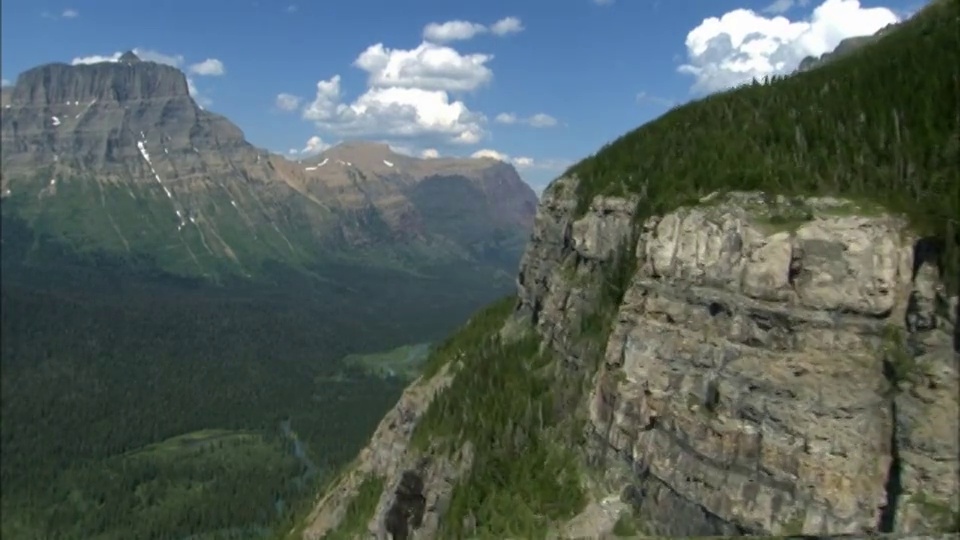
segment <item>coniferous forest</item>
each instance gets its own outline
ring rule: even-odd
[[[374,377],[338,362],[346,354],[387,349],[409,342],[439,339],[485,300],[465,294],[461,313],[439,313],[429,308],[458,291],[437,290],[434,281],[404,281],[348,269],[353,286],[369,288],[363,304],[355,296],[276,270],[278,284],[236,283],[217,286],[154,272],[148,260],[137,265],[96,254],[78,255],[50,238],[35,237],[21,222],[3,218],[2,342],[0,346],[2,403],[0,479],[4,539],[270,538],[289,531],[324,483],[354,456],[403,388],[404,380]]]

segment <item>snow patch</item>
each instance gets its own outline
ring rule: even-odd
[[[169,154],[169,152],[167,148],[164,148],[164,152],[165,154]]]
[[[143,157],[152,168],[152,163],[149,154],[146,149],[143,141],[138,141],[137,146],[140,152]]]
[[[317,167],[321,167],[328,163],[329,162],[329,158],[325,158],[322,162],[317,165]]]
[[[394,167],[394,164],[391,162],[387,160],[383,160],[383,162],[386,166],[390,167]]]
[[[230,202],[232,206],[236,208],[237,206],[236,202],[233,200],[230,201]]]
[[[52,121],[52,125],[55,127],[60,125],[61,123],[60,119],[56,116],[53,116],[51,117]]]
[[[319,167],[315,166],[310,166],[312,167],[305,167],[305,171],[313,171],[317,169]]]

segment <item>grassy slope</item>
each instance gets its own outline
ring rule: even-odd
[[[877,203],[909,214],[921,230],[951,238],[948,264],[957,265],[956,220],[960,212],[960,180],[957,175],[957,68],[960,58],[957,30],[958,1],[948,0],[879,42],[823,68],[766,86],[745,87],[681,107],[615,141],[568,171],[582,178],[578,194],[581,213],[595,195],[643,192],[641,216],[667,211],[716,190],[761,189],[783,193],[830,193],[851,196],[870,209]],[[502,302],[480,312],[427,359],[426,377],[448,362],[461,362],[454,384],[434,401],[413,435],[419,448],[435,445],[450,449],[468,440],[477,446],[476,466],[456,490],[441,533],[453,537],[464,533],[464,517],[476,517],[477,535],[534,537],[545,534],[545,521],[566,518],[578,510],[584,495],[575,480],[578,467],[565,447],[577,447],[579,423],[576,404],[582,399],[582,382],[591,378],[597,366],[573,376],[542,355],[530,336],[516,343],[504,343],[495,335],[512,305]],[[615,312],[636,263],[629,248],[595,281],[600,292],[594,312],[583,317],[576,345],[598,360]]]

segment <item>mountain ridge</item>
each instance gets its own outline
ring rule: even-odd
[[[12,213],[50,233],[70,238],[81,250],[100,249],[112,252],[144,251],[161,254],[161,265],[171,272],[215,276],[230,272],[252,276],[266,260],[301,268],[321,260],[349,258],[366,249],[368,265],[381,260],[409,267],[432,251],[432,259],[484,263],[485,251],[468,242],[480,242],[519,258],[519,245],[532,224],[536,195],[510,165],[487,160],[461,159],[425,160],[397,154],[384,145],[355,141],[341,144],[307,160],[292,161],[247,143],[242,131],[223,116],[203,109],[190,96],[185,74],[174,67],[140,60],[131,52],[119,61],[73,66],[56,62],[25,71],[5,94],[2,115],[3,164],[0,185],[5,213]],[[474,195],[454,198],[470,210],[463,219],[433,224],[410,198],[424,199],[422,182],[439,178]],[[99,207],[105,216],[78,223],[65,217],[81,207]],[[446,194],[431,191],[421,203],[442,208]],[[474,235],[447,234],[447,226],[471,229]],[[357,163],[330,157],[350,154]]]

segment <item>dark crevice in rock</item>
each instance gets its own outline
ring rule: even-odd
[[[715,301],[709,303],[708,307],[708,311],[711,317],[715,317],[722,314],[730,315],[729,309],[721,303]]]
[[[890,399],[892,423],[890,441],[891,460],[888,470],[885,486],[886,500],[880,514],[877,526],[878,531],[884,533],[894,532],[895,520],[900,499],[903,493],[902,478],[902,461],[899,453],[898,430],[898,419],[896,399],[895,393]],[[888,359],[884,359],[884,376],[896,392],[897,378],[896,371]]]
[[[426,505],[426,500],[423,493],[424,487],[423,479],[417,472],[408,470],[403,473],[401,480],[395,492],[395,500],[388,512],[385,521],[386,528],[394,540],[404,540],[410,537],[412,529],[416,529],[421,525]]]
[[[925,264],[932,264],[936,266],[941,275],[943,270],[942,258],[946,245],[943,239],[934,237],[924,237],[919,239],[914,243],[913,252],[913,263],[911,281],[915,280],[920,269]]]

